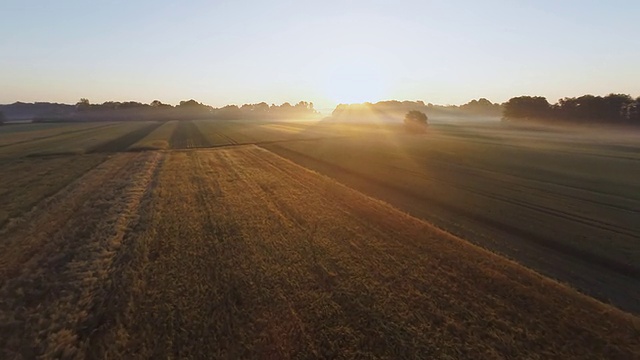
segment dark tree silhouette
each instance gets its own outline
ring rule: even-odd
[[[632,97],[628,95],[624,94],[609,94],[603,98],[604,106],[602,120],[608,120],[622,122],[627,120],[625,110],[629,105],[635,103]]]
[[[301,100],[294,105],[287,103],[280,105],[270,105],[265,102],[253,104],[245,104],[240,107],[233,105],[229,105],[219,108],[215,108],[192,99],[183,101],[175,106],[163,103],[159,100],[154,100],[148,104],[132,101],[108,101],[101,104],[91,104],[88,99],[83,98],[74,105],[47,103],[22,103],[18,102],[8,105],[0,105],[0,110],[11,118],[30,118],[38,122],[85,121],[125,120],[129,121],[144,120],[177,120],[192,117],[215,119],[278,119],[283,118],[296,119],[317,118],[320,114],[314,108],[313,103]]]
[[[584,122],[624,122],[626,119],[626,108],[635,101],[628,95],[618,94],[611,94],[605,97],[589,95],[584,95],[577,98],[565,98],[560,100],[555,108],[556,116],[565,120]]]
[[[151,107],[156,108],[168,108],[172,107],[171,105],[162,103],[161,101],[157,100],[153,100],[150,104]]]
[[[187,108],[195,109],[203,107],[205,107],[207,106],[192,99],[189,100],[185,101],[180,101],[179,105],[176,107],[181,108]]]
[[[550,113],[551,107],[546,98],[537,96],[536,97],[528,96],[522,96],[518,97],[512,98],[504,104],[503,114],[506,119],[543,119],[548,117]]]
[[[557,104],[549,105],[545,98],[525,96],[510,99],[504,106],[503,115],[505,119],[517,120],[524,119],[570,123],[633,124],[640,125],[639,117],[640,107],[638,99],[634,100],[631,96],[624,94],[610,94],[606,96],[585,95],[575,98],[566,98],[560,99]]]
[[[623,111],[627,120],[632,124],[640,125],[640,98],[639,96],[636,100],[626,106],[625,107]]]
[[[404,121],[405,129],[410,132],[425,132],[428,124],[428,118],[426,114],[420,111],[414,110],[408,112],[405,116]]]
[[[485,98],[481,98],[477,100],[473,100],[463,105],[459,106],[459,109],[465,112],[473,114],[486,115],[499,116],[501,112],[501,108],[500,104],[495,104]]]
[[[139,102],[131,101],[127,101],[129,102],[124,102],[120,104],[119,108],[121,109],[125,109],[142,108],[149,106],[147,105]]]
[[[90,109],[91,105],[88,99],[86,98],[81,98],[76,104],[76,110],[79,111],[85,111]]]

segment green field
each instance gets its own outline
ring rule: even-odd
[[[494,123],[435,123],[426,135],[407,134],[397,125],[195,119],[163,122],[9,125],[0,128],[0,228],[0,358],[577,358],[640,358],[640,221],[640,136],[634,134],[576,133],[553,129],[525,129]]]

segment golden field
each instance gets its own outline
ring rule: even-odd
[[[404,148],[391,147],[401,135],[385,135],[389,129],[342,127],[340,133],[327,124],[313,131],[305,124],[255,124],[245,127],[231,123],[216,125],[199,120],[185,123],[114,124],[104,128],[130,126],[130,132],[107,133],[83,155],[36,156],[15,150],[36,147],[38,139],[7,146],[0,162],[2,213],[0,232],[0,358],[433,358],[630,359],[640,357],[640,318],[596,300],[421,219],[400,210],[422,201],[425,211],[432,188],[419,181],[420,173],[460,187],[454,175],[466,168],[442,166],[443,157],[463,147],[434,132],[429,140],[404,138]],[[373,150],[378,170],[393,163],[416,174],[402,179],[396,174],[373,173]],[[404,187],[424,190],[414,203],[400,201],[394,190]],[[382,190],[386,180],[397,185],[386,189],[393,197],[386,203],[364,194]],[[143,151],[135,146],[146,141],[168,141],[165,150]],[[488,190],[488,182],[504,180],[505,174],[488,173],[475,179]],[[451,191],[450,200],[461,199],[471,209],[478,205]],[[392,151],[413,151],[419,145],[422,158]],[[521,205],[534,198],[510,194]],[[55,136],[44,139],[57,146],[65,142]],[[619,237],[610,258],[618,260]],[[529,182],[514,182],[515,186],[533,185]],[[330,156],[340,148],[342,156]]]

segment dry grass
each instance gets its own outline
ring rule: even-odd
[[[170,144],[172,149],[182,149],[208,147],[214,145],[214,144],[210,142],[208,137],[203,134],[200,129],[193,120],[184,120],[178,122],[177,126],[170,139]]]
[[[228,132],[224,129],[234,128],[238,128],[238,126],[234,124],[234,120],[196,120],[194,123],[205,137],[211,146],[217,146],[232,145],[237,143],[235,139],[229,136]],[[245,127],[244,125],[239,127]]]
[[[601,151],[595,145],[584,153],[574,144],[578,141],[563,134],[543,136],[533,132],[508,133],[497,126],[436,126],[423,136],[412,136],[402,132],[361,126],[362,131],[353,126],[334,125],[334,131],[349,138],[284,142],[265,145],[268,149],[377,198],[384,200],[418,217],[423,218],[468,240],[510,257],[545,274],[569,283],[583,291],[628,310],[640,313],[640,242],[640,223],[636,219],[640,208],[640,161],[628,158],[625,152]],[[613,148],[617,139],[609,138],[609,147]]]
[[[131,151],[158,150],[164,150],[169,148],[170,146],[169,142],[178,124],[178,121],[168,121],[150,133],[145,137],[128,148]]]
[[[633,323],[639,319],[595,301],[506,260],[467,243],[414,218],[262,150],[251,147],[231,150],[168,153],[139,233],[129,238],[129,247],[113,286],[107,324],[92,341],[97,357],[293,358],[308,357],[368,358],[631,358],[639,356],[640,341]]]
[[[640,319],[598,302],[373,199],[261,149],[251,146],[230,149],[117,154],[39,205],[3,230],[0,245],[0,358],[415,358],[558,358],[631,359],[640,356]]]
[[[18,218],[43,199],[56,193],[72,181],[105,160],[105,155],[85,155],[74,157],[62,157],[28,158],[9,160],[0,160],[0,208],[0,229],[8,220]]]
[[[15,144],[0,148],[0,158],[11,158],[27,156],[37,157],[42,156],[67,155],[77,155],[84,154],[111,142],[117,143],[119,139],[127,137],[129,134],[141,131],[146,128],[148,129],[153,123],[145,122],[123,122],[121,123],[114,123],[80,132],[66,133],[51,137]],[[123,144],[124,148],[115,150],[125,150],[130,144]]]
[[[27,215],[21,223],[4,229],[0,246],[0,324],[0,357],[5,358],[42,356],[46,358],[84,358],[88,345],[88,338],[100,324],[100,304],[109,295],[103,291],[108,286],[113,260],[121,247],[124,235],[137,223],[139,205],[160,160],[160,154],[147,153],[136,155],[119,155],[100,165],[54,196],[48,199]]]
[[[106,125],[103,123],[53,123],[49,124],[25,124],[6,126],[0,127],[0,147],[8,146],[8,145],[20,143],[74,133],[82,132],[94,128],[98,128]]]

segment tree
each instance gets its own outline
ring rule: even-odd
[[[551,111],[551,107],[546,98],[538,96],[534,97],[530,96],[513,97],[504,104],[503,114],[504,118],[511,119],[545,119],[549,117]]]
[[[139,102],[131,101],[127,101],[129,102],[124,102],[120,104],[119,108],[123,109],[127,109],[138,108],[149,106],[147,105]]]
[[[408,112],[405,116],[404,121],[405,128],[407,131],[416,133],[425,132],[428,124],[428,118],[426,114],[420,111],[413,110]]]
[[[165,104],[158,100],[154,100],[148,105],[151,107],[157,109],[166,108],[172,108],[172,106],[168,104]]]
[[[216,110],[216,117],[222,119],[240,119],[243,117],[240,108],[236,105],[228,105]]]
[[[626,120],[626,116],[625,112],[627,107],[634,103],[634,99],[630,95],[622,94],[609,94],[603,98],[604,107],[603,116],[601,120],[612,122],[618,121],[619,122]]]
[[[213,107],[196,101],[192,99],[185,101],[180,101],[178,105],[174,108],[180,112],[192,114],[196,114],[208,116],[212,114]]]
[[[610,123],[623,122],[628,120],[628,108],[633,105],[634,101],[629,95],[621,94],[610,94],[604,97],[591,95],[584,95],[577,98],[566,98],[560,99],[558,105],[554,107],[555,115],[564,120],[575,122],[589,122]]]
[[[477,100],[472,100],[466,104],[459,106],[459,109],[465,112],[474,114],[487,115],[492,115],[499,116],[501,112],[501,107],[499,104],[495,104],[485,98],[481,98]]]
[[[265,113],[269,112],[269,106],[266,102],[262,102],[255,105],[253,109],[254,112]]]
[[[89,109],[91,105],[88,99],[86,98],[81,98],[76,104],[76,110],[81,111],[87,110]]]
[[[195,109],[203,107],[204,105],[192,99],[191,99],[187,101],[180,101],[178,107],[181,108],[188,108]]]
[[[626,106],[624,110],[624,113],[626,120],[630,122],[631,124],[640,125],[640,98],[639,96],[636,100]]]
[[[111,101],[106,101],[108,102],[104,102],[100,107],[101,110],[116,110],[120,108],[122,104],[123,103]]]

